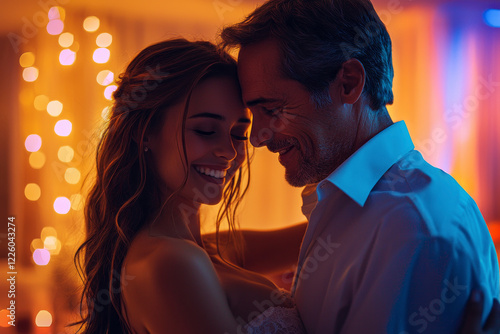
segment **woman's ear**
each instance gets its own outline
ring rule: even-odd
[[[366,73],[362,64],[359,60],[352,58],[343,63],[341,68],[338,73],[335,82],[332,84],[330,89],[334,89],[338,92],[333,96],[339,96],[342,104],[353,104],[357,102],[361,95],[364,89]]]

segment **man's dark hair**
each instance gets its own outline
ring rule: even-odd
[[[244,47],[271,38],[278,42],[283,58],[281,70],[285,77],[298,81],[311,93],[313,101],[320,107],[332,102],[328,90],[329,84],[333,82],[342,64],[349,59],[356,58],[363,64],[366,74],[364,93],[369,97],[371,109],[376,110],[393,102],[392,81],[394,74],[392,63],[391,40],[385,26],[378,16],[369,0],[270,0],[258,8],[242,22],[225,28],[221,33],[223,48]]]

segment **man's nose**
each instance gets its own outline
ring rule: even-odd
[[[250,137],[250,141],[253,146],[258,147],[265,146],[269,140],[273,138],[273,132],[270,127],[268,123],[264,121],[262,117],[256,117],[254,115]]]

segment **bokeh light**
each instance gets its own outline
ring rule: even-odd
[[[35,67],[28,67],[23,70],[23,79],[28,82],[32,82],[36,80],[38,78],[39,74],[39,72],[37,68]]]
[[[41,249],[44,248],[44,242],[39,238],[35,238],[37,239],[33,239],[30,245],[30,249],[32,253],[33,252],[37,249]]]
[[[51,35],[58,35],[62,33],[64,29],[64,23],[63,21],[59,19],[55,19],[48,22],[46,28],[47,32]]]
[[[26,52],[22,54],[19,59],[19,62],[22,67],[29,67],[33,66],[35,61],[35,57],[33,53],[31,52]]]
[[[69,211],[71,207],[71,205],[70,200],[66,197],[58,197],[54,202],[53,206],[55,211],[56,212],[60,214],[67,214]]]
[[[74,36],[72,33],[66,32],[64,33],[62,33],[59,37],[58,42],[61,47],[67,48],[69,47],[73,44],[74,40]]]
[[[104,97],[108,100],[112,100],[112,95],[115,90],[116,92],[117,86],[115,85],[109,85],[111,86],[107,86],[104,91]]]
[[[61,65],[66,66],[72,65],[75,62],[76,58],[76,52],[73,51],[69,49],[63,49],[60,53],[59,57],[59,61]]]
[[[48,16],[49,20],[56,20],[58,19],[64,21],[65,17],[65,9],[59,6],[53,6],[55,7],[51,7],[48,12]]]
[[[45,95],[39,95],[35,97],[34,101],[34,105],[35,109],[39,111],[44,111],[45,109],[46,111],[47,105],[49,102],[49,98]]]
[[[42,242],[43,241],[48,237],[50,236],[57,237],[57,232],[55,228],[50,226],[47,226],[43,228],[40,234],[41,238]]]
[[[37,151],[30,154],[29,159],[29,163],[31,167],[35,169],[39,169],[43,167],[46,161],[45,153],[44,155],[41,151]]]
[[[106,121],[109,121],[111,116],[111,111],[110,107],[106,107],[102,109],[101,115],[102,119]]]
[[[50,253],[48,250],[44,249],[35,249],[35,251],[33,253],[33,259],[36,264],[42,266],[47,265],[50,261]]]
[[[28,135],[25,141],[25,147],[28,152],[34,152],[38,151],[41,147],[42,143],[42,140],[40,136],[36,134],[32,134]]]
[[[26,185],[24,192],[26,198],[31,201],[36,201],[40,198],[41,194],[41,190],[38,184],[32,183],[30,183]]]
[[[109,49],[105,48],[98,48],[94,51],[93,56],[93,61],[99,64],[103,64],[109,61],[110,56],[110,52]]]
[[[96,79],[99,84],[103,86],[106,86],[114,82],[114,73],[108,70],[101,70],[97,75]]]
[[[51,313],[45,310],[40,310],[36,316],[36,318],[35,322],[38,327],[50,327],[52,324],[52,317]]]
[[[108,33],[102,33],[97,36],[96,41],[97,46],[104,48],[110,46],[112,42],[112,35]]]
[[[63,146],[59,148],[58,153],[58,159],[63,162],[69,162],[73,159],[74,155],[74,150],[69,146]]]
[[[51,250],[55,250],[56,248],[57,237],[53,236],[49,236],[44,239],[44,247],[42,248],[49,250],[49,253]]]
[[[71,167],[66,169],[64,177],[67,183],[68,182],[70,184],[76,184],[79,182],[81,175],[80,171],[77,169],[73,167]]]
[[[49,115],[56,117],[60,115],[63,109],[63,105],[60,101],[56,100],[55,100],[48,102],[46,109]]]
[[[54,130],[56,134],[63,137],[67,136],[71,133],[72,129],[72,123],[68,120],[59,120],[55,125]]]
[[[83,25],[84,29],[88,32],[93,32],[99,29],[100,21],[98,18],[94,16],[89,16],[91,17],[88,17],[84,20]]]
[[[500,9],[488,9],[484,14],[484,19],[487,25],[491,26],[492,27],[500,28]]]
[[[81,210],[83,207],[84,202],[83,197],[81,194],[74,194],[70,197],[71,207],[72,209],[76,211]]]

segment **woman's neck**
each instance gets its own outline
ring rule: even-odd
[[[150,232],[153,234],[163,235],[171,237],[189,240],[194,242],[203,247],[200,229],[200,205],[180,199],[171,199],[162,207],[154,220],[150,225]]]

